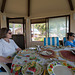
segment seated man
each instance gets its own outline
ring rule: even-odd
[[[70,32],[71,33],[67,33],[67,41],[65,42],[65,46],[68,46],[75,47],[75,43],[74,38],[75,37],[74,33]]]

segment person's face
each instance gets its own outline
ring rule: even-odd
[[[12,38],[12,33],[10,29],[6,35],[6,38]]]
[[[74,40],[75,36],[73,35],[74,36],[69,36],[71,40]]]

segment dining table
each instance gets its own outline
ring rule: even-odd
[[[62,57],[61,57],[59,52],[63,50],[66,51],[64,50],[68,51],[72,51],[70,50],[74,48],[64,47],[60,48],[48,46],[49,47],[42,47],[40,52],[39,50],[38,52],[37,48],[35,49],[29,48],[19,51],[15,56],[12,63],[11,68],[11,73],[15,74],[13,75],[50,75],[48,72],[50,71],[47,71],[51,69],[48,69],[49,64],[53,62],[62,62],[64,65],[64,63],[68,63],[70,65],[68,66],[70,69],[73,68],[73,72],[75,73],[75,61],[71,61],[66,59]],[[39,68],[37,68],[38,72],[36,74],[24,74],[27,72],[28,73],[29,71],[27,68],[30,63],[32,66],[33,62],[34,64],[36,61],[37,65]],[[45,52],[51,50],[52,51],[55,53],[55,57],[53,54],[53,57],[48,57],[50,56],[46,57],[43,55],[42,54],[43,50]],[[51,75],[56,75],[52,73]],[[35,71],[34,69],[33,71]],[[46,70],[46,74],[45,73]]]

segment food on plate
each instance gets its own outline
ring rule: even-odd
[[[60,52],[59,50],[59,55],[63,58],[73,62],[75,62],[75,56],[71,51],[65,50],[61,50]]]
[[[43,51],[39,54],[46,55],[51,55],[53,53],[49,51]]]
[[[57,56],[56,57],[56,52],[52,50],[44,50],[40,52],[40,56],[47,58],[56,58]]]

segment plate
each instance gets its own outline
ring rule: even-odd
[[[29,47],[29,49],[34,50],[37,48],[35,47]]]
[[[29,68],[31,63],[28,63],[22,67],[22,71],[21,69],[23,75],[41,75],[43,73],[43,69],[42,65],[41,65],[37,63],[36,64],[36,71],[34,72],[28,70],[28,68]],[[28,71],[34,73],[32,74],[27,74]]]
[[[56,58],[56,54],[55,51],[51,50],[47,49],[49,50],[44,50],[39,53],[40,57],[47,58],[45,59],[49,58],[47,59],[52,58]]]
[[[60,51],[59,52],[59,56],[63,58],[64,59],[74,62],[75,62],[75,55],[69,50],[62,50]]]
[[[53,53],[49,51],[43,51],[41,52],[40,53],[40,54],[45,55],[51,55]]]
[[[74,72],[75,72],[75,68],[65,62],[54,62],[50,63],[47,67],[48,73],[51,75],[74,75],[73,71]]]
[[[14,53],[10,56],[6,57],[9,59],[14,59],[14,58],[17,54],[17,52]]]
[[[36,52],[28,50],[24,50],[22,51],[21,51],[17,54],[29,54],[34,53]]]

